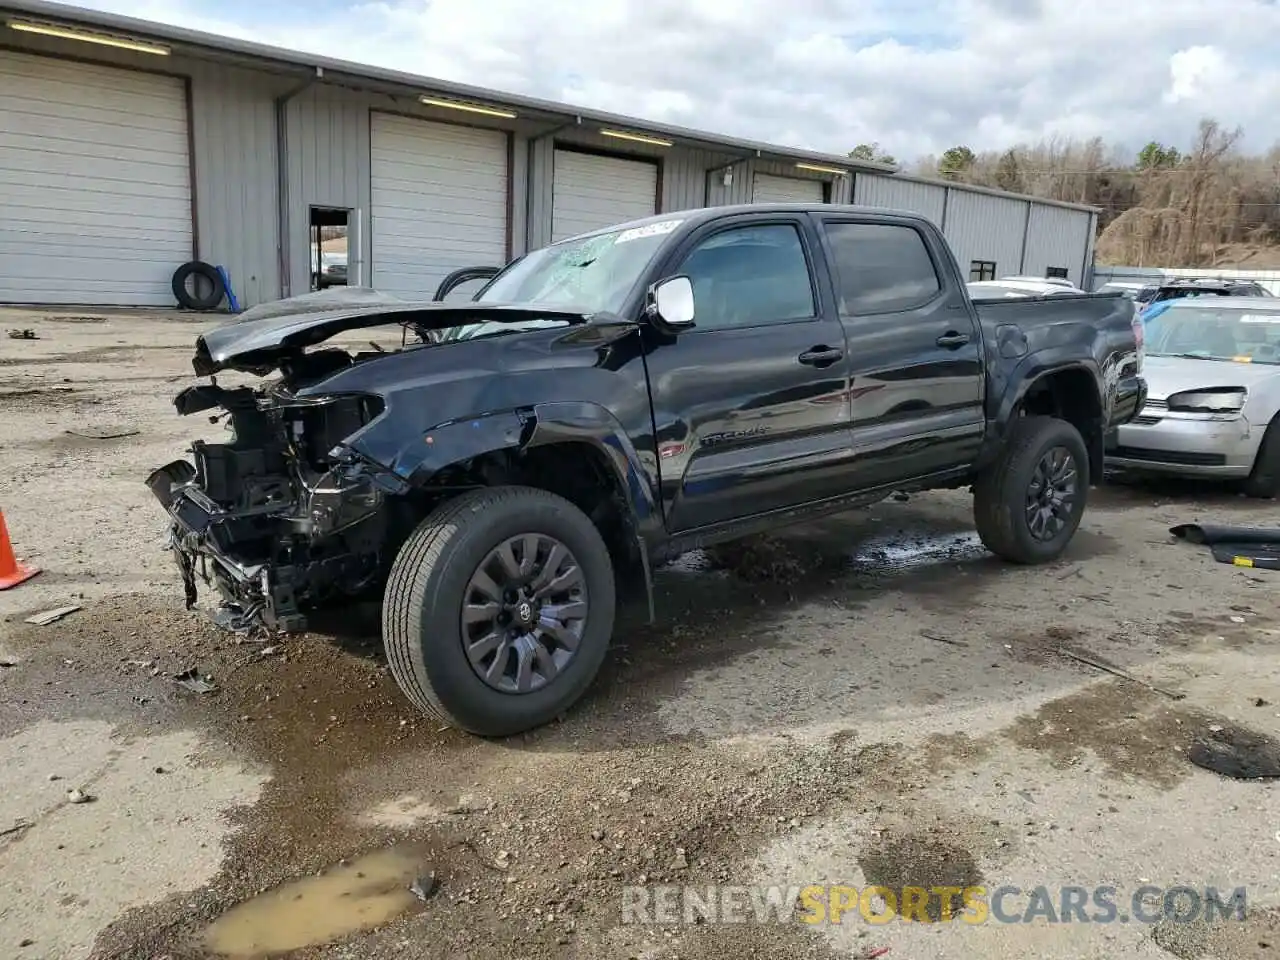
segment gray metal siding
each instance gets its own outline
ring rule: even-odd
[[[908,211],[923,215],[941,228],[943,221],[947,189],[929,184],[897,179],[891,176],[859,172],[854,183],[854,204]]]
[[[289,295],[305,294],[310,288],[309,210],[312,205],[346,208],[352,210],[348,241],[348,275],[351,285],[370,285],[369,229],[370,185],[369,108],[362,94],[313,85],[295,96],[287,106],[285,161],[288,186],[288,231]]]
[[[1035,276],[1045,276],[1048,267],[1065,267],[1073,283],[1083,284],[1082,270],[1089,243],[1090,224],[1092,217],[1090,213],[1032,203],[1029,223],[1025,257],[1020,272]]]
[[[945,235],[954,252],[963,276],[967,278],[971,260],[995,261],[997,277],[1013,275],[1021,271],[1023,238],[1028,206],[1024,201],[975,193],[953,188],[950,192],[946,216]]]
[[[280,88],[281,80],[205,63],[192,64],[192,139],[195,156],[198,244],[201,257],[226,268],[241,308],[275,300],[280,294],[277,155],[274,98]]]

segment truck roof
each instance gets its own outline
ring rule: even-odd
[[[695,225],[729,215],[758,213],[791,213],[802,212],[874,215],[880,217],[906,218],[920,222],[932,222],[925,216],[915,212],[875,206],[848,204],[833,204],[817,202],[791,202],[787,203],[746,203],[664,212],[582,233],[556,242],[561,243],[582,238],[676,220],[680,222]]]

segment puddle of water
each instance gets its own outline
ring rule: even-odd
[[[987,552],[975,531],[965,533],[941,535],[911,535],[899,534],[875,538],[862,543],[849,558],[854,566],[887,566],[897,569],[941,562],[956,562],[980,558]]]
[[[1188,749],[1187,756],[1196,765],[1228,777],[1247,780],[1280,778],[1280,743],[1269,737],[1236,727],[1227,727],[1212,731]]]
[[[323,873],[282,884],[232,908],[207,927],[203,939],[205,948],[218,955],[236,960],[251,960],[329,942],[350,933],[376,928],[413,908],[420,902],[408,888],[419,874],[426,871],[422,848],[410,844],[389,847],[332,868]]]

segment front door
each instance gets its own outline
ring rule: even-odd
[[[982,440],[985,422],[983,402],[985,388],[981,338],[958,277],[949,277],[941,239],[906,219],[822,215],[822,226],[850,359],[850,413],[857,485],[869,488],[939,474],[973,462]]]
[[[814,225],[803,215],[746,215],[718,221],[691,235],[669,260],[663,276],[688,276],[694,288],[695,327],[666,339],[648,327],[646,360],[653,404],[664,512],[670,532],[683,532],[828,497],[842,491],[841,468],[850,454],[846,384],[848,359],[842,325],[836,315]]]

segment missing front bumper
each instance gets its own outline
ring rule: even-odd
[[[191,482],[195,472],[186,461],[176,461],[152,473],[146,483],[168,512],[171,522],[168,544],[180,573],[187,610],[196,607],[202,582],[218,592],[221,603],[212,618],[226,629],[242,631],[260,627],[272,632],[298,632],[306,629],[306,617],[298,610],[295,568],[237,557],[236,542],[253,539],[254,527],[267,519],[264,514],[249,512],[232,514],[211,501]]]

